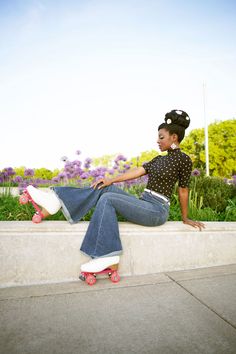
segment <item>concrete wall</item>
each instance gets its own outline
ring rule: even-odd
[[[167,222],[166,224],[156,227],[147,227],[126,223],[119,223],[122,243],[124,249],[120,264],[120,275],[136,275],[197,268],[230,264],[236,263],[236,222],[205,222],[206,229],[201,232],[181,222]],[[72,226],[65,221],[44,221],[37,225],[29,221],[23,222],[0,222],[0,287],[20,285],[70,281],[77,280],[80,269],[80,265],[89,259],[78,251],[88,225],[88,222],[81,222]]]

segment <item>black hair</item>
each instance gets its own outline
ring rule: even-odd
[[[175,133],[178,137],[178,142],[180,143],[183,139],[185,135],[185,129],[187,129],[190,123],[190,119],[187,113],[181,110],[172,110],[172,111],[165,114],[165,123],[162,123],[158,128],[158,130],[162,129],[166,129],[171,135]]]

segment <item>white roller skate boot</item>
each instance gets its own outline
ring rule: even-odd
[[[82,265],[81,266],[81,270],[82,272],[91,273],[95,273],[100,272],[107,268],[118,268],[119,261],[120,257],[118,256],[114,256],[110,257],[104,257],[93,259],[86,263]]]
[[[31,185],[29,185],[26,189],[35,203],[42,207],[51,215],[55,214],[60,210],[61,206],[60,202],[55,193],[56,192],[51,191],[47,192],[42,191],[36,188]]]

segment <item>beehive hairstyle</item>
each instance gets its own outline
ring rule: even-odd
[[[161,124],[158,128],[158,130],[162,129],[166,129],[170,134],[171,135],[176,134],[178,137],[178,142],[180,143],[183,139],[185,135],[185,129],[187,129],[190,123],[190,119],[188,115],[185,111],[179,110],[173,110],[165,114],[164,123]]]

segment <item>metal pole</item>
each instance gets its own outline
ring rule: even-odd
[[[205,132],[205,151],[206,169],[206,175],[209,176],[209,156],[208,139],[208,127],[206,115],[206,85],[207,84],[203,83],[203,104],[204,114]]]

